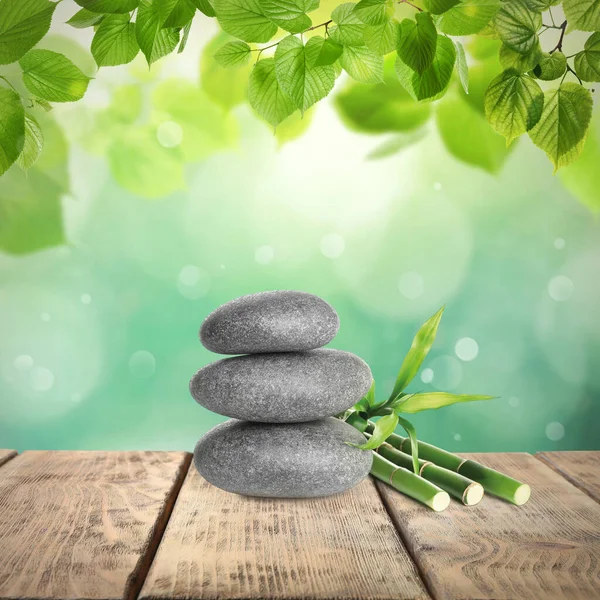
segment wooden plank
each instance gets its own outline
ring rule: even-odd
[[[16,456],[17,456],[17,452],[15,450],[1,449],[0,450],[0,466],[2,466],[3,465]]]
[[[141,600],[156,599],[215,600],[352,599],[391,600],[429,598],[370,478],[349,491],[329,498],[294,500],[250,498],[224,492],[207,483],[192,466],[180,494],[140,596]]]
[[[463,455],[531,484],[532,497],[526,505],[517,507],[490,496],[474,507],[465,507],[455,502],[443,513],[434,513],[378,481],[382,496],[430,592],[436,600],[473,598],[510,600],[541,599],[556,600],[564,598],[587,600],[600,597],[600,506],[549,468],[528,454],[513,453],[509,454],[470,454]]]
[[[108,600],[135,597],[141,586],[174,502],[174,497],[184,478],[190,458],[185,452],[58,452],[33,451],[23,453],[3,467],[0,479],[0,599],[41,598]]]
[[[573,484],[582,490],[598,502],[600,502],[600,452],[586,451],[568,451],[566,452],[543,452],[536,454],[536,458],[542,460]]]

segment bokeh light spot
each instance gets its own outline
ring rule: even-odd
[[[440,356],[434,359],[431,364],[431,368],[435,374],[435,378],[433,381],[433,386],[440,391],[452,391],[460,384],[463,378],[463,372],[461,364],[455,357],[446,355],[447,356]]]
[[[455,352],[458,358],[463,361],[468,362],[474,360],[478,356],[479,352],[479,347],[476,341],[470,337],[466,337],[458,340],[455,346]]]
[[[321,253],[328,258],[334,259],[340,257],[343,253],[345,249],[345,242],[343,237],[336,233],[331,233],[326,235],[321,239],[320,246]]]
[[[171,148],[179,146],[183,139],[183,131],[180,125],[173,121],[165,121],[158,126],[156,136],[160,145],[167,148]]]
[[[552,441],[559,441],[564,437],[565,431],[564,427],[561,423],[557,422],[550,422],[546,427],[546,437]]]
[[[31,356],[27,355],[21,355],[16,357],[13,364],[16,369],[22,371],[29,370],[33,365],[33,360]]]
[[[71,401],[74,403],[79,403],[82,399],[82,395],[78,393],[73,393],[71,396]]]
[[[41,320],[45,322],[49,322],[51,318],[49,314],[50,313],[45,312],[40,315]]]
[[[441,191],[442,189],[442,184],[439,182],[435,182],[433,185],[434,190],[437,191]]]
[[[424,368],[421,374],[421,379],[423,383],[430,383],[433,381],[434,373],[432,369],[430,368]]]
[[[460,433],[455,433],[453,437],[455,441],[461,441],[462,437]]]
[[[274,250],[271,246],[267,245],[263,245],[256,249],[255,254],[255,260],[258,264],[267,265],[273,261],[275,254]]]
[[[565,240],[563,238],[559,237],[557,237],[554,241],[554,247],[559,250],[561,250],[565,248],[566,244]]]
[[[508,400],[509,407],[510,406],[514,408],[518,407],[520,404],[520,400],[519,398],[515,396],[511,396]]]
[[[186,265],[180,270],[177,281],[177,287],[180,294],[186,298],[193,300],[206,296],[210,289],[211,280],[209,274],[202,269],[194,265]]]
[[[55,378],[53,373],[48,369],[44,367],[34,367],[31,373],[30,382],[32,389],[38,392],[44,392],[50,390],[54,386]]]
[[[141,379],[145,379],[149,378],[154,374],[156,366],[156,360],[153,354],[145,350],[140,350],[132,354],[129,361],[129,370],[134,377]]]
[[[548,293],[552,299],[558,302],[563,302],[569,300],[573,292],[574,287],[571,279],[563,275],[559,275],[550,280],[548,287]]]
[[[85,293],[81,295],[81,302],[86,305],[91,303],[91,296],[87,293]]]
[[[416,299],[422,296],[424,291],[424,281],[422,276],[416,272],[410,271],[402,274],[398,281],[398,289],[403,296],[408,299]]]

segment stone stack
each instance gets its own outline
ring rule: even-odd
[[[203,477],[219,488],[244,495],[270,497],[316,497],[337,493],[354,486],[368,475],[372,461],[371,452],[362,451],[351,445],[364,443],[365,437],[351,426],[333,417],[355,404],[370,388],[372,377],[368,364],[349,352],[321,348],[335,337],[339,328],[339,316],[328,303],[314,295],[293,291],[272,291],[245,296],[222,305],[206,318],[200,330],[201,343],[208,349],[221,354],[240,355],[216,361],[199,370],[190,381],[190,392],[197,402],[213,412],[233,418],[209,431],[197,444],[194,453],[195,466]]]

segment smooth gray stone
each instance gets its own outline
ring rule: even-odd
[[[272,423],[284,423],[310,421],[335,415],[351,407],[367,393],[372,383],[372,376],[369,366],[355,354],[333,349],[318,349],[305,352],[263,354],[240,356],[219,360],[199,370],[190,381],[190,392],[197,402],[212,412],[243,420]]]
[[[234,420],[230,420],[215,427],[202,437],[195,447],[194,463],[201,476],[215,486],[230,492],[251,496],[290,498],[301,498],[325,496],[341,492],[356,485],[368,475],[372,464],[372,453],[349,446],[346,442],[361,444],[365,441],[364,436],[350,425],[334,418],[298,424],[263,424]]]
[[[244,296],[233,300],[219,307],[206,318],[200,329],[200,341],[207,349],[220,354],[246,354],[311,350],[325,345],[335,337],[339,328],[339,318],[334,309],[326,302],[318,297],[308,293],[293,291],[271,291]]]

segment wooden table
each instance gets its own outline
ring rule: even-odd
[[[245,498],[220,491],[203,480],[191,465],[191,455],[183,452],[64,452],[31,451],[20,454],[0,449],[0,598],[91,600],[133,599],[230,600],[298,600],[519,599],[600,599],[600,452],[541,453],[535,456],[520,453],[465,455],[531,484],[531,501],[519,508],[488,496],[475,508],[453,503],[444,513],[435,513],[370,477],[351,491],[325,499],[283,500]]]

